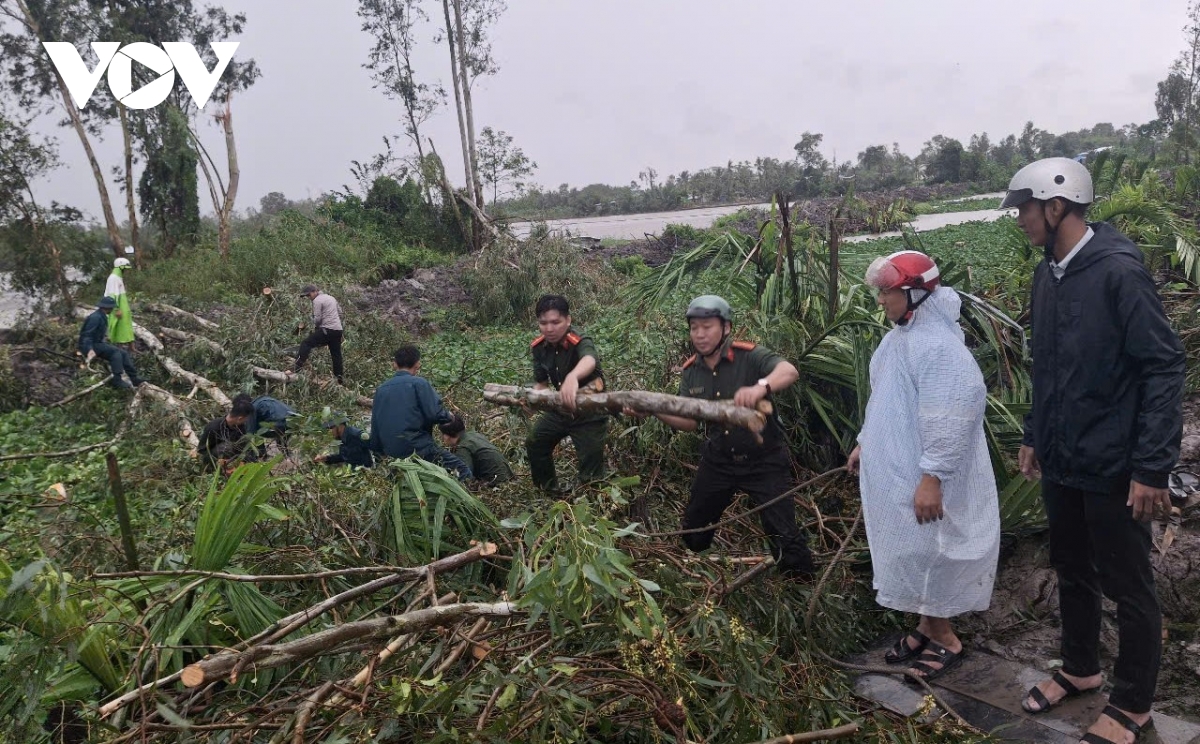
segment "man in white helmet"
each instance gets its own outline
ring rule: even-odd
[[[1097,690],[1102,684],[1100,664],[1101,596],[1117,603],[1119,647],[1109,703],[1082,740],[1090,744],[1132,742],[1153,725],[1150,713],[1161,655],[1161,615],[1150,562],[1151,536],[1148,520],[1169,507],[1168,478],[1179,456],[1185,360],[1180,340],[1170,325],[1140,250],[1108,223],[1086,223],[1085,212],[1093,197],[1091,176],[1083,165],[1067,158],[1050,158],[1031,163],[1014,175],[1001,208],[1018,208],[1017,223],[1033,245],[1045,248],[1045,259],[1035,270],[1032,295],[1033,406],[1027,417],[1018,461],[1025,477],[1040,478],[1050,531],[1050,559],[1057,573],[1062,621],[1061,670],[1029,691],[1021,705],[1031,714],[1047,711],[1065,698]]]
[[[113,269],[107,281],[105,292],[105,296],[112,297],[117,303],[116,309],[109,315],[109,342],[116,344],[130,344],[134,339],[132,315],[123,278],[123,272],[132,268],[131,260],[124,257],[119,257],[114,260]]]

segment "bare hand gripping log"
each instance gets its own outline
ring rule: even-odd
[[[742,407],[729,402],[685,397],[646,391],[624,391],[591,393],[581,390],[577,397],[577,409],[583,412],[619,412],[625,407],[648,413],[659,413],[743,428],[760,435],[773,408],[768,401],[760,401],[757,409]],[[559,393],[553,390],[494,384],[489,383],[484,386],[484,400],[495,404],[510,406],[527,406],[538,409],[566,412]]]

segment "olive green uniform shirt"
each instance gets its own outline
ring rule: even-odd
[[[535,382],[551,385],[555,390],[559,390],[564,379],[578,364],[581,359],[590,355],[597,361],[593,372],[579,381],[580,390],[591,384],[598,392],[604,389],[603,374],[601,369],[600,358],[591,339],[572,326],[558,344],[550,344],[543,336],[539,336],[530,344]],[[556,412],[548,412],[578,422],[583,422],[607,418],[608,413],[578,414],[572,417]]]
[[[767,377],[783,359],[771,350],[746,342],[736,341],[727,344],[715,368],[711,368],[696,354],[686,362],[682,373],[679,396],[731,402],[739,388],[756,385],[759,379]],[[762,434],[763,444],[759,445],[750,431],[740,427],[725,428],[719,423],[700,422],[708,439],[703,454],[722,456],[755,456],[783,445],[783,439],[775,414],[769,416]]]
[[[464,431],[454,450],[455,454],[467,464],[476,479],[496,483],[506,481],[513,477],[512,470],[501,452],[484,436],[474,431]]]

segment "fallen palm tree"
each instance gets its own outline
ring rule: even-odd
[[[576,400],[577,410],[587,413],[618,413],[627,408],[645,413],[662,414],[744,428],[756,434],[761,433],[772,410],[770,402],[761,401],[757,409],[737,406],[730,402],[707,400],[646,391],[618,391],[614,392],[579,393]],[[509,406],[523,406],[543,410],[570,412],[564,404],[560,393],[554,390],[495,384],[489,383],[484,387],[484,399],[493,404]]]

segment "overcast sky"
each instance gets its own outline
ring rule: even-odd
[[[1118,126],[1154,118],[1153,91],[1184,44],[1185,0],[1093,0],[1042,4],[939,0],[911,3],[859,0],[824,3],[751,0],[511,0],[492,37],[499,75],[479,80],[475,92],[475,126],[506,130],[540,167],[535,180],[544,186],[629,183],[648,165],[662,175],[766,155],[788,159],[802,131],[823,132],[825,156],[845,160],[871,144],[896,142],[911,155],[935,133],[965,139],[982,130],[994,139],[1019,131],[1027,119],[1050,131],[1074,130],[1104,120]],[[257,206],[262,195],[277,190],[294,199],[314,197],[352,181],[348,164],[380,152],[382,136],[400,133],[401,106],[374,90],[364,64],[370,45],[351,0],[229,0],[224,7],[249,16],[237,58],[254,57],[264,76],[232,105],[242,178],[237,207]],[[39,194],[99,214],[94,182],[72,130],[57,130],[64,167],[43,185]],[[427,125],[455,183],[463,180],[453,102]],[[450,84],[448,52],[428,40],[415,68],[419,78]],[[120,163],[119,134],[113,132],[97,148],[106,171]],[[207,124],[206,140],[223,153],[216,127]],[[441,3],[425,0],[432,18],[441,18]],[[213,211],[203,191],[201,210]]]

